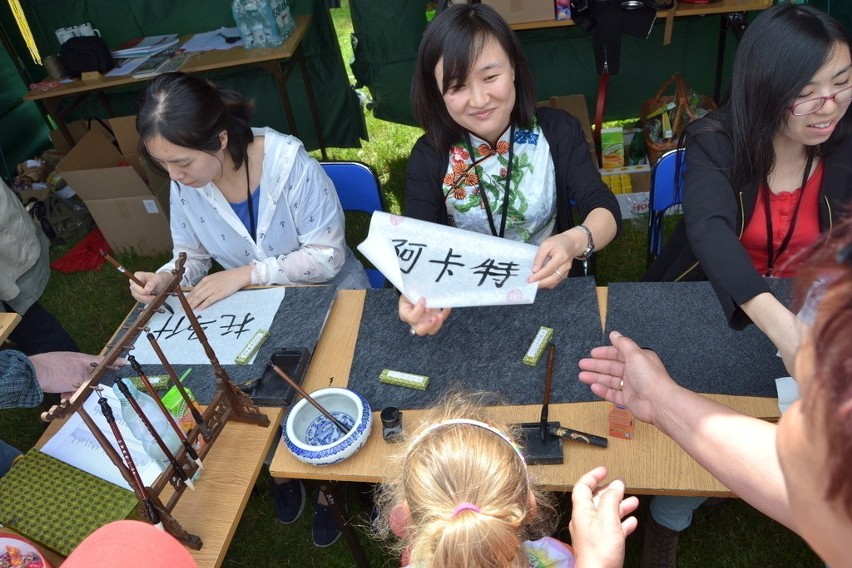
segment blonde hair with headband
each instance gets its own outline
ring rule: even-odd
[[[400,548],[409,548],[411,563],[418,566],[470,568],[492,566],[528,566],[522,544],[526,540],[549,534],[546,526],[553,517],[553,507],[536,492],[531,483],[525,459],[513,433],[507,426],[485,415],[483,408],[487,394],[450,394],[406,445],[398,476],[382,486],[379,495],[381,537],[393,531],[401,538]]]

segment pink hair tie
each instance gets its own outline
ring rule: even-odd
[[[453,511],[452,517],[454,518],[460,513],[464,511],[469,510],[479,514],[480,508],[474,504],[466,502],[463,502],[455,507]]]

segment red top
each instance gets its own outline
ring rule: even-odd
[[[820,235],[818,211],[820,191],[824,170],[824,162],[820,161],[804,188],[799,188],[793,191],[776,194],[769,192],[765,184],[761,185],[753,214],[740,239],[751,259],[756,270],[762,274],[766,273],[768,264],[767,243],[767,227],[764,200],[767,193],[769,194],[773,236],[772,242],[776,257],[772,276],[781,277],[794,277],[803,259],[797,257],[797,253],[813,244]],[[778,250],[789,230],[798,199],[802,199],[799,210],[794,232],[786,249],[778,256]]]

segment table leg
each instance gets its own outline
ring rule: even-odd
[[[97,91],[97,95],[101,104],[108,114],[109,118],[117,117],[111,106],[108,99],[103,91]]]
[[[299,62],[306,92],[308,97],[309,106],[317,137],[318,143],[320,147],[322,159],[326,161],[328,160],[322,127],[312,84],[308,71],[307,62],[302,48],[300,44],[294,56]]]
[[[360,568],[369,568],[370,565],[363,548],[360,543],[358,537],[351,524],[347,518],[343,508],[343,504],[345,499],[345,485],[336,481],[330,481],[325,485],[321,486],[320,489],[325,496],[334,517],[352,555],[356,565]]]
[[[47,114],[51,116],[68,144],[69,148],[73,148],[76,143],[68,128],[63,116],[59,109],[60,99],[56,98],[46,98],[41,101],[46,109]]]
[[[286,79],[287,73],[282,69],[280,61],[266,61],[258,64],[274,78],[279,91],[279,97],[292,135],[298,137],[297,126],[286,88]],[[292,65],[292,59],[284,64],[288,67]]]

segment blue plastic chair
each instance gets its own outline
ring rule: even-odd
[[[371,168],[363,163],[351,161],[352,162],[319,162],[334,184],[343,210],[358,212],[371,216],[374,211],[385,211],[384,203],[378,178]],[[372,288],[383,288],[386,280],[379,270],[373,269],[365,269]]]
[[[661,253],[663,244],[663,219],[666,211],[675,205],[680,204],[682,200],[683,176],[685,168],[685,149],[676,149],[665,153],[654,166],[652,171],[649,204],[649,220],[647,266]]]

